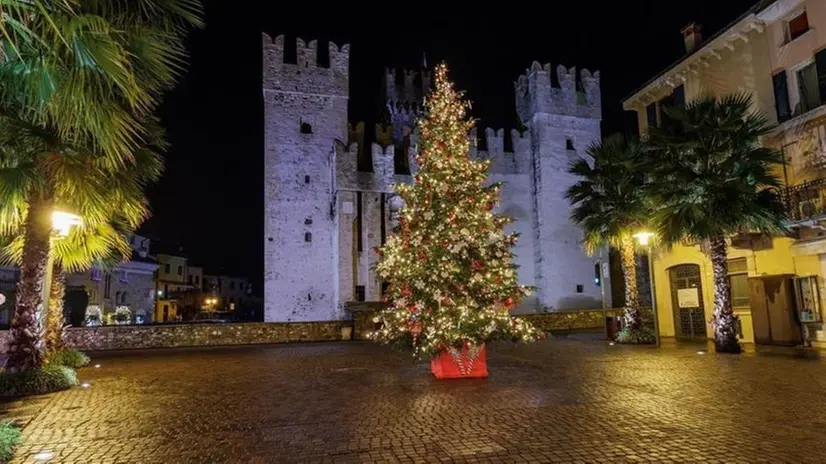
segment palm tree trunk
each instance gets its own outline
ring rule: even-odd
[[[738,317],[734,314],[731,302],[731,294],[730,283],[728,279],[727,248],[725,237],[717,236],[709,239],[709,257],[712,263],[713,271],[714,295],[714,309],[712,323],[716,352],[741,353],[741,347],[737,338],[737,329]]]
[[[635,330],[641,328],[642,324],[638,289],[637,282],[636,261],[633,237],[629,235],[623,238],[620,244],[620,257],[625,287],[625,304],[623,314],[623,319],[624,327],[630,329]]]
[[[10,372],[19,372],[38,367],[43,364],[43,358],[42,292],[50,248],[50,236],[51,230],[50,203],[35,194],[29,202],[27,216],[24,226],[24,240],[20,279],[17,288],[15,306],[10,328],[9,357],[5,368]]]
[[[50,288],[49,306],[46,318],[46,324],[45,339],[46,349],[49,353],[57,351],[63,348],[63,330],[65,323],[63,311],[64,307],[63,301],[65,293],[65,275],[60,264],[55,264],[53,268],[52,280]]]

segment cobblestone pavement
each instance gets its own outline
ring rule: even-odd
[[[93,358],[102,367],[81,369],[78,376],[92,385],[38,398],[2,404],[5,418],[14,418],[26,424],[15,462],[35,462],[37,452],[52,452],[54,462],[133,462],[162,463],[197,462],[685,462],[826,462],[826,364],[819,360],[773,355],[698,355],[695,349],[664,349],[612,346],[602,343],[555,339],[531,345],[493,345],[489,350],[490,377],[486,380],[436,381],[429,375],[428,364],[413,362],[382,347],[360,342],[132,352]]]

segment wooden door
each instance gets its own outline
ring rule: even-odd
[[[755,338],[755,343],[764,344],[793,346],[802,343],[802,333],[800,325],[797,319],[793,288],[793,280],[788,276],[780,275],[778,276],[768,276],[750,279],[750,302]]]

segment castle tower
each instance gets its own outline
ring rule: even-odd
[[[317,65],[317,41],[306,43],[297,39],[297,64],[284,63],[284,36],[279,36],[274,40],[263,34],[263,95],[265,110],[265,320],[269,322],[340,320],[338,304],[337,228],[334,206],[335,178],[335,142],[348,139],[347,113],[349,61],[349,44],[340,47],[329,43],[330,66],[326,69]]]
[[[385,105],[384,114],[384,123],[392,129],[393,143],[396,149],[394,163],[395,173],[405,175],[410,174],[409,161],[406,156],[411,146],[411,134],[415,128],[417,120],[422,114],[424,99],[430,89],[432,75],[423,61],[422,68],[418,70],[402,69],[398,76],[396,68],[386,68],[383,88]]]
[[[529,129],[532,167],[531,185],[533,204],[534,266],[538,303],[541,307],[553,310],[566,309],[598,308],[602,306],[602,288],[596,284],[597,258],[589,256],[581,249],[582,232],[569,218],[571,208],[568,200],[564,197],[567,190],[577,179],[566,171],[569,163],[583,154],[589,145],[601,139],[601,112],[599,74],[583,70],[577,84],[575,68],[568,69],[559,65],[556,70],[560,87],[551,86],[551,64],[541,65],[535,61],[531,68],[515,82],[516,105],[521,121]],[[600,284],[607,285],[604,277]]]

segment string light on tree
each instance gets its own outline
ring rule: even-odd
[[[518,234],[504,234],[504,227],[512,219],[492,212],[499,200],[501,183],[487,184],[490,160],[473,160],[468,157],[470,146],[467,135],[474,122],[465,116],[467,105],[448,80],[446,66],[440,64],[435,71],[435,91],[427,98],[425,118],[419,122],[420,143],[417,161],[420,168],[412,184],[397,185],[396,189],[403,202],[395,232],[377,252],[380,256],[376,271],[389,285],[384,297],[391,307],[379,313],[374,320],[383,326],[372,335],[376,340],[412,348],[415,358],[428,358],[443,352],[461,350],[478,353],[477,347],[486,341],[501,338],[529,342],[541,337],[542,333],[523,320],[511,316],[510,312],[531,290],[518,283],[512,252]]]

